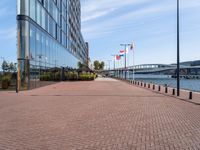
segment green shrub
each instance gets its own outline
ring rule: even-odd
[[[2,89],[8,89],[8,87],[9,87],[11,82],[11,78],[8,76],[3,76],[2,79]]]
[[[95,75],[92,73],[81,73],[79,76],[79,80],[84,81],[91,81],[95,79]]]
[[[65,79],[70,81],[74,81],[78,80],[78,73],[73,71],[74,72],[70,71],[68,72],[66,72],[65,75]]]
[[[41,76],[40,74],[40,81],[53,81],[53,78],[50,72],[45,72],[47,73],[43,73]]]
[[[61,77],[61,76],[60,72],[56,72],[55,75],[55,81],[60,81]]]

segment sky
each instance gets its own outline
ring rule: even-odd
[[[177,29],[176,18],[176,0],[123,0],[82,0],[82,31],[85,39],[89,41],[92,60],[102,60],[106,61],[112,59],[111,54],[118,54],[120,49],[124,49],[119,45],[122,43],[130,43],[134,42],[136,46],[134,52],[135,64],[170,63],[176,62],[176,52],[177,48],[176,41],[176,33]],[[180,25],[181,61],[196,60],[200,60],[200,48],[199,44],[200,38],[200,0],[180,0]],[[133,54],[129,53],[127,56],[132,58]],[[131,65],[132,60],[128,63]]]
[[[97,60],[106,61],[112,59],[111,55],[120,53],[118,51],[124,48],[119,45],[122,43],[135,43],[134,56],[134,60],[135,64],[170,63],[176,62],[176,0],[123,0],[81,0],[82,8],[82,31],[85,41],[88,41],[90,45],[90,56],[92,61]],[[180,0],[180,27],[181,61],[196,60],[200,60],[200,0]],[[16,61],[17,54],[16,41],[16,0],[0,0],[0,56],[10,61]],[[128,53],[129,65],[132,63],[132,53]]]

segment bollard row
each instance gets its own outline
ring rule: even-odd
[[[156,86],[155,84],[146,83],[138,81],[131,80],[130,83],[134,85],[140,86],[146,88],[154,90],[152,91],[156,91],[156,88],[158,92],[161,92],[161,88],[162,89],[160,85]],[[165,85],[164,88],[164,92],[165,94],[169,94],[169,89],[168,85]],[[189,92],[189,98],[188,96],[189,100],[191,100],[193,99],[193,92]],[[173,87],[171,95],[172,94],[174,97],[176,94],[176,88],[175,90]]]

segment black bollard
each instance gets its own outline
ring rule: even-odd
[[[161,91],[161,86],[159,84],[158,91]]]
[[[18,73],[16,71],[15,75],[16,83],[16,93],[18,93]]]
[[[165,86],[165,93],[168,93],[168,88],[169,87]]]
[[[155,85],[153,85],[153,90],[155,90]]]
[[[172,94],[173,95],[175,95],[175,89],[173,89]]]
[[[148,88],[150,88],[150,84],[148,84]]]
[[[189,99],[192,100],[193,98],[193,93],[191,92],[189,92]]]

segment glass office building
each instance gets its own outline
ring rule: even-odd
[[[17,0],[17,12],[18,34],[17,36],[18,40],[18,79],[19,87],[25,87],[29,88],[31,83],[38,81],[40,74],[40,70],[65,67],[72,68],[76,68],[79,61],[83,63],[83,64],[87,64],[88,60],[88,47],[83,38],[81,31],[81,7],[80,0]]]

